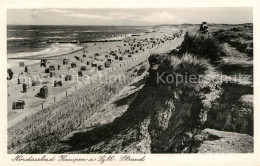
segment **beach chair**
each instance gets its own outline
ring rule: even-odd
[[[19,62],[19,67],[24,67],[24,65],[25,67],[24,62]]]
[[[23,93],[26,93],[27,91],[27,86],[24,82],[22,86],[23,88]]]
[[[13,71],[10,69],[8,69],[7,72],[9,74],[9,78],[7,79],[11,80],[13,77]]]
[[[80,58],[78,56],[74,56],[74,58],[79,61],[80,61]]]
[[[40,90],[39,97],[44,98],[46,99],[48,96],[48,87],[47,86],[43,86]]]
[[[66,75],[65,77],[65,81],[69,81],[72,80],[72,76],[70,75]]]
[[[109,68],[111,66],[111,62],[110,61],[106,61],[105,64],[105,68]]]
[[[71,63],[71,68],[76,68],[77,67],[76,63]]]
[[[108,58],[107,61],[111,63],[114,61],[110,58]]]
[[[40,67],[46,67],[46,64],[47,60],[46,59],[42,59],[40,65]]]
[[[81,71],[82,70],[78,71],[78,76],[81,77],[83,76],[83,72]]]
[[[25,102],[22,100],[18,100],[14,102],[13,101],[12,108],[13,110],[18,109],[24,109]]]
[[[92,67],[97,67],[98,65],[97,66],[97,61],[92,61],[91,64]]]
[[[52,65],[50,65],[49,68],[51,70],[55,70],[55,67]]]
[[[67,65],[69,61],[69,59],[63,59],[63,65]]]
[[[81,66],[81,70],[84,71],[88,70],[87,69],[86,66]]]
[[[99,65],[98,68],[98,70],[104,70],[104,66],[103,65]]]
[[[50,69],[48,68],[46,68],[45,71],[45,73],[50,73]]]
[[[37,86],[41,83],[39,81],[32,81],[32,86]]]
[[[28,67],[26,65],[24,72],[28,73]]]
[[[54,81],[54,87],[61,87],[62,86],[62,82],[60,81]]]

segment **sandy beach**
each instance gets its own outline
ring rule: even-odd
[[[55,44],[56,49],[49,53],[51,54],[25,55],[21,54],[18,56],[7,56],[14,59],[8,59],[8,66],[14,73],[12,80],[8,80],[8,121],[10,122],[9,127],[17,123],[26,117],[37,112],[32,110],[40,107],[43,102],[48,103],[52,103],[54,97],[70,89],[75,89],[74,86],[80,86],[78,82],[70,82],[62,80],[62,87],[54,87],[53,81],[61,77],[61,76],[70,75],[77,76],[80,69],[81,71],[81,66],[86,66],[86,71],[83,71],[83,75],[87,75],[91,76],[100,74],[101,73],[111,72],[110,68],[117,67],[121,67],[121,64],[125,64],[131,61],[129,60],[137,61],[141,60],[134,57],[139,57],[142,55],[147,55],[156,48],[156,52],[164,52],[168,49],[171,49],[174,43],[181,43],[175,41],[178,40],[171,35],[174,33],[179,33],[178,28],[170,27],[166,28],[157,29],[153,32],[132,36],[128,36],[120,39],[121,41],[86,43],[80,45],[68,44]],[[91,65],[87,65],[87,62],[95,61],[98,63],[104,64],[107,58],[106,55],[114,59],[110,67],[100,71],[97,67],[91,67]],[[35,96],[43,85],[48,87],[48,96],[46,99],[40,98]],[[12,103],[18,100],[22,100],[26,102],[24,109],[12,110]],[[42,85],[36,86],[32,86],[31,80],[27,79],[33,77],[38,77],[43,80]],[[26,78],[27,92],[23,93],[22,83],[18,84],[17,79]],[[50,77],[50,73],[45,73],[45,69],[51,66],[55,66],[54,76]],[[47,59],[46,68],[40,66],[40,59]],[[114,51],[118,57],[123,57],[122,60],[116,60],[114,56],[109,55],[111,51]],[[164,41],[153,45],[151,39],[165,40]],[[68,65],[63,65],[63,59],[68,59],[69,61]],[[71,68],[71,63],[77,64],[77,68]],[[129,50],[132,48],[136,49],[129,53],[122,51]],[[19,67],[19,62],[24,62],[24,67]],[[100,55],[96,59],[92,59],[96,53]],[[28,67],[28,72],[25,72],[25,65]],[[141,47],[136,47],[137,43],[139,43]],[[79,56],[80,60],[74,59]],[[134,44],[131,47],[130,42]],[[57,70],[59,64],[60,70]],[[86,54],[86,58],[82,56]],[[113,38],[109,40],[116,40]],[[146,56],[147,61],[148,56]]]

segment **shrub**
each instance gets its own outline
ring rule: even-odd
[[[157,80],[158,75],[161,76],[162,80],[166,80],[166,79],[169,75],[174,76],[176,76],[181,75],[183,79],[186,76],[190,77],[188,76],[194,75],[197,79],[199,75],[205,75],[209,69],[210,67],[209,63],[204,59],[202,58],[198,58],[195,56],[189,53],[184,53],[180,58],[176,56],[164,54],[158,54],[151,56],[149,62],[154,64],[155,61],[158,66],[159,67],[150,67],[149,72],[149,83],[157,83],[158,78]],[[160,61],[160,63],[157,62]]]
[[[179,58],[175,56],[166,56],[164,60],[162,62],[158,69],[158,72],[162,73],[165,72],[170,74],[174,74],[178,72],[179,70],[180,63],[181,63]]]
[[[159,64],[157,65],[161,64],[161,63],[165,58],[167,56],[169,56],[165,54],[154,54],[150,55],[150,57],[148,59],[150,66],[152,66],[156,64]]]
[[[185,53],[187,52],[203,58],[208,58],[212,61],[220,60],[221,56],[225,56],[225,52],[221,44],[217,39],[210,35],[206,35],[195,33],[187,32],[185,35],[184,40],[181,45],[180,53]]]
[[[250,30],[244,28],[240,26],[239,27],[235,27],[225,31],[220,31],[220,30],[214,33],[214,36],[221,42],[225,42],[229,44],[230,44],[230,46],[235,48],[240,52],[248,54],[249,58],[253,56],[253,33],[252,29]],[[250,50],[249,52],[247,51]]]
[[[235,32],[239,31],[243,31],[243,27],[234,27],[228,30],[231,31],[235,31]]]

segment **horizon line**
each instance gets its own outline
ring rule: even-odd
[[[31,26],[153,26],[168,25],[181,25],[190,24],[195,25],[199,25],[202,23],[184,23],[176,24],[164,23],[166,24],[162,24],[146,25],[111,25],[107,24],[101,25],[87,25],[77,24],[73,25],[59,24],[7,24],[7,26],[11,25],[24,26],[28,26],[26,25]],[[209,24],[225,24],[232,25],[247,24],[253,24],[253,22],[249,23],[251,22],[247,22],[243,23],[206,23]]]

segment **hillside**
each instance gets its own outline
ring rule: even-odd
[[[252,82],[245,77],[241,80],[222,80],[224,69],[223,65],[229,66],[229,72],[223,76],[228,78],[239,74],[238,70],[228,63],[226,59],[232,62],[233,59],[239,59],[240,65],[244,63],[250,63],[250,54],[244,54],[235,48],[238,54],[234,54],[226,49],[224,41],[220,40],[214,35],[204,35],[196,34],[192,31],[186,33],[183,43],[176,49],[170,53],[166,54],[152,54],[149,59],[150,69],[148,70],[149,76],[145,79],[145,83],[143,87],[129,104],[128,109],[120,116],[113,121],[87,131],[75,132],[62,139],[63,146],[55,152],[80,153],[206,153],[233,152],[238,153],[253,152],[253,106],[252,99],[253,89]],[[197,83],[183,82],[176,84],[178,80],[168,83],[163,82],[157,83],[157,78],[158,74],[167,73],[162,77],[165,81],[169,75],[185,76],[196,75],[195,79],[201,78]],[[249,56],[248,62],[242,61]],[[249,81],[245,85],[244,80]]]

